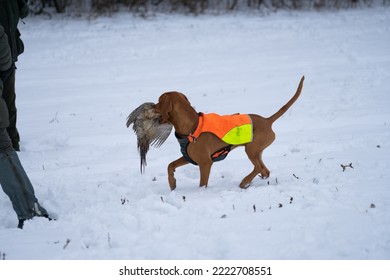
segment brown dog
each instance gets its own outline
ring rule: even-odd
[[[253,171],[246,176],[240,184],[240,188],[247,188],[258,173],[264,178],[269,178],[270,172],[264,164],[262,160],[262,156],[263,150],[269,146],[275,139],[275,134],[272,129],[272,124],[288,110],[298,98],[302,90],[304,79],[303,75],[295,94],[282,108],[269,118],[265,118],[255,114],[249,114],[253,127],[253,138],[251,142],[241,145],[230,145],[229,150],[233,149],[239,146],[245,146],[245,151],[248,157],[254,166]],[[168,179],[171,190],[176,189],[176,181],[174,175],[175,169],[190,162],[199,165],[200,173],[200,187],[207,186],[210,172],[213,161],[212,156],[215,152],[223,150],[228,145],[212,133],[207,132],[200,134],[196,141],[192,141],[186,145],[186,157],[181,157],[168,165]],[[177,92],[168,92],[161,95],[155,109],[162,115],[161,119],[161,123],[170,123],[174,126],[178,140],[186,138],[194,132],[198,126],[199,116],[184,94]]]

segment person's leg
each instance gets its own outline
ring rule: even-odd
[[[8,195],[19,220],[19,227],[22,228],[25,220],[33,218],[35,216],[41,216],[49,218],[47,211],[39,205],[38,201],[35,195],[33,187],[21,164],[17,154],[12,147],[11,142],[5,128],[0,129],[0,183],[4,192]]]
[[[8,135],[9,135],[12,142],[12,145],[15,150],[18,151],[20,150],[19,144],[20,140],[20,136],[18,130],[16,126],[17,120],[16,95],[15,86],[15,67],[13,67],[11,72],[7,78],[3,83],[4,89],[3,87],[3,92],[2,96],[7,106],[9,117],[9,125],[7,128]]]

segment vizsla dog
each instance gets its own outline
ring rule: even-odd
[[[253,127],[253,134],[251,142],[241,145],[229,145],[229,151],[239,146],[244,146],[246,154],[254,166],[254,169],[244,178],[240,184],[240,188],[247,188],[255,177],[256,175],[260,174],[262,178],[269,178],[270,172],[264,164],[262,160],[262,156],[263,150],[273,143],[275,139],[275,134],[272,129],[272,124],[284,114],[293,104],[298,98],[302,90],[304,79],[304,75],[300,81],[299,85],[294,96],[272,116],[265,118],[255,114],[249,114],[250,119]],[[200,134],[197,138],[188,143],[182,157],[172,162],[168,166],[168,179],[171,190],[176,189],[176,180],[174,175],[175,169],[191,162],[198,165],[200,170],[200,187],[207,186],[211,167],[214,162],[212,156],[218,151],[223,151],[228,145],[214,134],[209,132],[205,132]],[[199,115],[191,105],[188,99],[184,94],[177,92],[168,92],[161,95],[155,109],[162,115],[160,123],[171,123],[175,129],[175,134],[180,144],[180,139],[190,138],[198,126],[199,119]]]

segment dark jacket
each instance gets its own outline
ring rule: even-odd
[[[29,12],[29,8],[25,0],[0,0],[0,24],[3,26],[4,30],[8,37],[9,45],[11,49],[12,58],[13,62],[16,62],[18,57],[24,50],[24,46],[22,41],[20,37],[20,33],[17,27],[19,20],[27,17]]]
[[[7,107],[3,98],[2,99],[3,85],[3,79],[5,80],[10,68],[11,68],[12,64],[12,62],[10,50],[7,36],[4,31],[2,26],[0,24],[0,128],[4,128],[8,127],[9,123],[8,112]]]
[[[6,104],[3,98],[1,96],[0,98],[0,129],[7,128],[9,124],[8,111]],[[3,88],[3,84],[1,80],[0,81],[0,94],[2,94]]]

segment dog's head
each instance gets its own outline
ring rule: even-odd
[[[178,106],[182,107],[183,103],[189,106],[191,106],[190,102],[189,101],[185,95],[179,92],[166,92],[159,97],[159,101],[158,102],[154,107],[161,115],[161,123],[171,123],[171,112]]]

